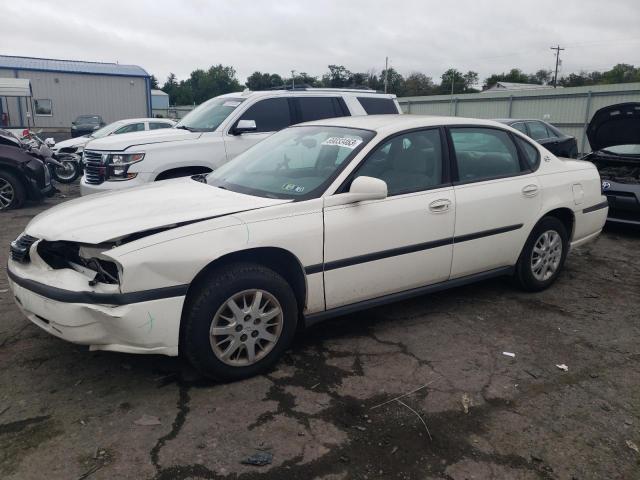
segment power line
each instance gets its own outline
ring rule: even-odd
[[[550,47],[551,49],[556,51],[556,56],[555,73],[553,81],[553,87],[555,88],[557,87],[558,67],[559,65],[560,51],[564,50],[564,48],[562,48],[558,45],[555,47]]]

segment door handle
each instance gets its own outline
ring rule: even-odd
[[[450,207],[451,203],[451,201],[447,199],[437,199],[439,200],[432,201],[429,205],[429,210],[434,213],[442,213],[448,211]]]
[[[532,197],[537,195],[539,190],[538,186],[534,184],[529,184],[531,185],[526,185],[522,190],[522,194],[527,197]]]

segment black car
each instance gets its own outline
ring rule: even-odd
[[[576,138],[565,134],[549,123],[540,120],[530,119],[496,119],[496,121],[506,124],[520,131],[542,145],[556,156],[570,158],[576,158],[578,153]]]
[[[71,127],[71,136],[76,137],[92,133],[102,127],[106,125],[106,124],[100,115],[80,115],[72,122]]]
[[[587,129],[587,136],[593,151],[582,158],[594,163],[599,170],[602,182],[602,192],[607,196],[609,204],[608,222],[614,223],[640,226],[640,103],[625,103],[605,107],[597,111],[592,118]]]
[[[54,189],[51,183],[49,170],[43,160],[39,158],[37,152],[32,152],[29,146],[23,143],[8,131],[0,130],[0,211],[9,209],[18,208],[28,199],[33,200],[40,200],[45,196],[53,194]]]

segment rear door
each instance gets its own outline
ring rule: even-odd
[[[514,142],[514,136],[505,130],[489,127],[464,127],[449,127],[454,176],[454,186],[456,202],[456,214],[451,278],[456,278],[497,268],[514,265],[529,233],[538,217],[541,206],[540,184],[521,148]]]
[[[449,181],[446,143],[443,142],[443,131],[435,128],[398,134],[384,141],[368,155],[351,177],[370,176],[384,180],[388,187],[388,198],[325,208],[325,259],[324,268],[326,308],[334,308],[447,280],[450,272],[455,211],[453,188]]]
[[[247,149],[276,132],[293,124],[295,116],[294,107],[290,99],[286,97],[278,97],[272,98],[262,99],[251,105],[247,109],[229,130],[225,136],[225,144],[227,160],[230,160]],[[239,120],[252,120],[256,122],[257,131],[234,135],[231,132]]]
[[[344,101],[341,97],[323,96],[317,97],[305,96],[293,97],[296,114],[296,123],[299,123],[336,117],[349,116],[350,114]]]

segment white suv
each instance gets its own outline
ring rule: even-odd
[[[294,90],[246,91],[218,96],[204,103],[185,116],[174,128],[112,136],[91,141],[84,149],[85,173],[81,181],[81,195],[132,187],[155,181],[210,172],[277,131],[297,123],[336,117],[378,114],[397,114],[402,112],[394,95],[377,93],[372,90],[348,89],[312,89],[307,88]]]

